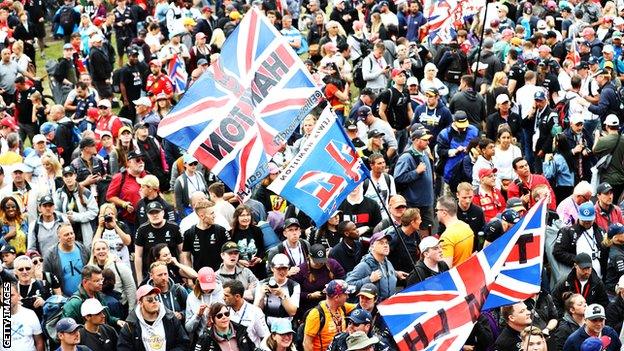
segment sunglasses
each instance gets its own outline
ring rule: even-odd
[[[189,166],[197,166],[198,164],[198,162],[193,162],[189,163]]]
[[[101,110],[105,110],[109,108],[105,106],[99,106],[98,108]]]
[[[135,162],[144,162],[144,159],[140,157],[136,158],[134,158]]]
[[[161,300],[158,297],[154,296],[149,296],[144,298],[147,303],[159,302]]]
[[[215,315],[216,319],[222,319],[225,315],[225,317],[229,317],[230,316],[230,312],[228,311],[224,312],[220,312]]]
[[[37,258],[39,259],[34,259],[32,260],[33,264],[38,264],[43,262],[43,259],[41,258]]]
[[[30,271],[31,269],[31,267],[21,267],[17,269],[20,272],[26,271]]]

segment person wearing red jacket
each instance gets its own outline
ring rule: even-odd
[[[102,132],[106,131],[110,132],[115,140],[117,139],[119,133],[119,129],[124,125],[119,117],[112,114],[111,105],[111,101],[107,99],[103,99],[98,102],[99,117],[96,123],[95,130],[96,141],[99,141],[102,135]]]
[[[148,96],[152,96],[152,100],[155,101],[157,96],[162,93],[166,94],[167,98],[170,99],[173,97],[174,91],[173,84],[171,80],[167,75],[163,73],[162,68],[162,63],[157,59],[152,59],[149,64],[150,70],[151,72],[147,79],[146,89]]]
[[[495,187],[497,168],[482,168],[478,174],[480,181],[479,189],[475,194],[473,198],[473,204],[482,208],[485,218],[485,222],[488,222],[506,209],[506,202],[500,190]]]
[[[613,188],[609,183],[605,182],[598,185],[596,193],[597,197],[597,201],[595,205],[596,218],[595,220],[597,225],[606,232],[608,231],[610,225],[616,223],[624,223],[624,220],[622,215],[622,211],[618,206],[613,206]]]
[[[144,156],[140,151],[132,150],[127,154],[127,163],[125,171],[114,175],[108,188],[106,195],[106,200],[116,205],[116,207],[122,209],[119,213],[120,218],[128,225],[132,234],[134,234],[136,229],[136,211],[137,205],[141,198],[140,185],[136,179],[143,178],[147,173],[145,170]]]
[[[531,196],[532,190],[537,186],[542,184],[547,186],[550,192],[550,202],[547,207],[551,210],[556,210],[556,197],[548,181],[544,176],[537,174],[532,174],[527,161],[522,157],[518,157],[512,161],[512,166],[518,177],[518,178],[509,185],[507,194],[508,198],[517,197],[521,199],[525,205],[529,208],[535,204],[535,200]]]

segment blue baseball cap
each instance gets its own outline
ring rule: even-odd
[[[274,333],[281,334],[285,334],[294,333],[294,332],[292,328],[291,322],[286,319],[275,319],[271,325],[271,332]]]
[[[593,203],[588,201],[584,203],[579,206],[578,215],[578,219],[584,221],[591,221],[595,220],[595,209]]]
[[[614,223],[610,225],[608,229],[608,238],[611,239],[616,235],[624,233],[624,225],[623,225],[620,223]]]
[[[371,314],[367,311],[361,308],[357,308],[352,311],[347,318],[349,320],[353,323],[356,324],[369,324],[372,322],[372,318]]]
[[[580,351],[598,351],[605,350],[609,346],[611,341],[608,336],[604,336],[600,338],[596,337],[590,337],[584,340],[581,345]]]
[[[538,100],[542,101],[547,99],[546,94],[543,90],[538,90],[540,91],[535,92],[534,96],[534,100]]]
[[[599,62],[598,58],[594,56],[591,56],[588,60],[588,64],[592,65],[593,64],[598,64]]]
[[[45,135],[53,131],[56,131],[57,127],[58,126],[54,123],[50,122],[46,122],[41,125],[40,130],[41,134]]]
[[[71,333],[73,332],[77,329],[81,327],[73,318],[63,318],[57,323],[56,328],[56,332],[59,333]]]

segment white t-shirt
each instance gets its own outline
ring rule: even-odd
[[[106,241],[109,245],[110,252],[114,252],[121,260],[123,262],[130,266],[129,253],[128,247],[124,245],[121,239],[114,229],[104,229],[102,233],[102,239]]]
[[[36,351],[34,339],[34,335],[41,335],[42,331],[40,323],[38,318],[34,311],[31,310],[24,307],[19,307],[17,313],[11,316],[11,348],[5,348],[0,346],[1,351],[17,350],[24,351]]]
[[[586,230],[578,237],[577,241],[576,250],[576,254],[583,253],[587,253],[592,259],[592,265],[594,270],[599,277],[602,277],[600,262],[600,244],[596,242],[592,228]]]

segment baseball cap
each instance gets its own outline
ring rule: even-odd
[[[355,324],[370,324],[372,321],[372,317],[370,313],[364,309],[360,308],[355,308],[346,318]]]
[[[613,114],[610,114],[605,118],[604,125],[608,126],[617,127],[619,126],[619,120],[617,116]]]
[[[376,336],[369,338],[365,332],[361,331],[355,331],[348,336],[346,342],[347,340],[347,351],[353,351],[363,349],[376,344],[380,341]]]
[[[345,129],[351,131],[357,131],[358,127],[356,122],[352,120],[346,120],[345,123]]]
[[[379,137],[379,136],[383,136],[386,135],[382,132],[376,129],[372,129],[374,130],[370,130],[367,134],[368,138]]]
[[[289,268],[290,266],[290,261],[288,257],[284,254],[281,253],[275,254],[271,260],[271,266],[275,268],[279,268],[284,267]]]
[[[611,185],[607,182],[602,182],[604,183],[600,183],[597,188],[596,191],[597,194],[605,194],[613,191],[613,189]]]
[[[541,101],[546,100],[546,95],[544,91],[542,90],[540,90],[534,93],[534,100],[538,100]]]
[[[589,69],[589,63],[586,61],[581,61],[576,67],[577,70],[584,69]]]
[[[160,185],[159,179],[156,176],[149,174],[147,175],[146,175],[142,178],[137,179],[137,183],[140,185],[143,185],[151,188],[158,189]]]
[[[227,241],[229,242],[224,243],[221,248],[221,253],[228,253],[236,251],[236,252],[240,252],[240,250],[238,246],[235,242],[231,241]]]
[[[610,71],[606,69],[606,67],[598,71],[594,74],[594,76],[605,75],[611,75],[611,73]],[[606,61],[605,64],[610,62]]]
[[[622,39],[622,32],[618,31],[614,31],[612,35],[612,39]],[[619,19],[621,20],[623,25],[624,24],[624,20],[619,17],[617,17],[616,20]]]
[[[84,318],[85,317],[89,315],[94,315],[98,314],[104,310],[104,308],[100,302],[100,301],[95,298],[89,298],[85,300],[84,300],[81,306],[81,314]]]
[[[23,163],[19,163],[15,165],[13,169],[13,173],[18,172],[27,173],[31,173],[33,170],[27,165]]]
[[[580,347],[580,351],[601,351],[607,349],[611,342],[611,338],[605,335],[599,338],[597,337],[589,337],[583,341]]]
[[[0,119],[0,124],[2,127],[6,127],[9,128],[14,131],[18,129],[18,127],[16,123],[14,121],[12,117],[6,117],[1,120]]]
[[[426,140],[431,138],[433,135],[425,128],[420,128],[412,131],[410,136],[411,140],[422,139]]]
[[[271,331],[272,333],[281,334],[285,334],[294,333],[291,322],[289,320],[282,318],[276,318],[271,324]]]
[[[325,246],[321,244],[315,244],[310,247],[310,256],[313,262],[317,264],[325,264],[327,261],[327,254]]]
[[[428,236],[424,238],[423,238],[419,244],[418,247],[421,253],[426,251],[427,250],[436,246],[439,245],[439,239],[434,236]]]
[[[476,71],[480,70],[487,69],[489,65],[487,63],[479,62],[474,62],[471,67],[472,71]]]
[[[229,15],[229,18],[232,20],[237,20],[242,18],[242,15],[237,11],[231,11]]]
[[[111,104],[110,100],[106,99],[103,99],[99,101],[97,106],[99,107],[103,106],[104,107],[111,108]]]
[[[152,104],[151,100],[147,97],[142,97],[136,100],[133,100],[133,103],[138,106],[144,106],[151,107],[152,105]]]
[[[379,232],[376,233],[371,236],[371,237],[369,242],[371,247],[373,246],[375,242],[381,239],[386,238],[390,241],[392,237],[389,233]]]
[[[392,68],[391,77],[393,78],[400,74],[405,74],[405,70],[401,68],[394,68],[393,70]]]
[[[366,106],[361,106],[360,108],[359,106],[357,113],[358,119],[362,120],[366,119],[367,116],[372,113],[372,111],[370,107]]]
[[[145,296],[152,294],[153,293],[158,294],[162,293],[160,289],[149,284],[147,284],[138,288],[136,292],[136,300],[139,301]]]
[[[269,163],[268,164],[268,170],[269,174],[276,174],[280,173],[280,169],[275,163],[271,162]]]
[[[412,76],[407,79],[406,84],[408,86],[415,85],[419,85],[419,82],[417,78]]]
[[[605,45],[602,50],[603,53],[613,53],[614,51],[614,47],[611,45]]]
[[[216,288],[216,274],[211,267],[202,267],[198,272],[198,281],[202,290],[211,290]]]
[[[614,223],[609,226],[607,235],[609,239],[613,238],[616,235],[624,233],[624,225],[620,224],[622,223]]]
[[[71,166],[67,166],[62,169],[62,175],[64,176],[68,174],[74,174],[76,173],[74,168]]]
[[[590,256],[586,253],[582,252],[582,253],[577,254],[574,259],[574,263],[575,263],[582,269],[584,269],[592,267],[592,260]]]
[[[371,299],[375,299],[378,294],[378,290],[375,284],[373,283],[366,283],[364,284],[363,284],[359,291],[357,295],[362,295]]]
[[[139,50],[134,46],[130,47],[126,50],[128,56],[138,56],[139,54]]]
[[[523,42],[522,39],[521,39],[517,37],[513,37],[510,41],[511,44],[515,46],[519,46],[522,45]]]
[[[147,204],[146,212],[148,213],[155,212],[159,212],[164,210],[164,209],[162,205],[159,201],[153,201]]]
[[[591,35],[595,34],[595,30],[591,27],[585,27],[582,32],[581,36]]]
[[[513,224],[517,223],[521,218],[517,211],[516,211],[512,209],[507,209],[501,213],[501,219],[508,223]]]
[[[144,157],[144,154],[139,151],[135,150],[131,150],[133,151],[128,152],[127,156],[127,160],[131,160],[132,159]]]
[[[143,128],[148,128],[148,126],[146,122],[141,121],[141,122],[136,123],[134,126],[134,131],[138,131],[136,130]]]
[[[77,329],[81,327],[73,318],[63,318],[58,321],[58,322],[56,326],[56,332],[59,333],[71,333],[75,331]]]
[[[466,112],[460,110],[454,113],[453,118],[455,124],[457,128],[467,128],[469,125]]]
[[[42,142],[46,142],[46,138],[45,136],[41,134],[38,134],[34,136],[32,140],[32,143],[35,144]]]
[[[201,58],[197,60],[197,66],[207,65],[208,63],[208,62],[205,58]]]
[[[183,160],[184,164],[188,164],[196,162],[198,162],[198,160],[191,154],[186,153],[185,155],[184,153]]]
[[[9,244],[6,244],[1,247],[0,248],[0,253],[4,254],[5,253],[9,253],[16,254],[16,250],[13,246]]]
[[[133,133],[132,127],[125,125],[118,130],[118,135],[120,135],[124,133],[124,132]]]
[[[594,56],[590,56],[587,62],[588,62],[589,65],[598,64],[599,62],[598,58]]]
[[[72,45],[69,43],[67,43],[63,45],[63,50],[72,50],[74,49]]]
[[[499,94],[496,98],[496,104],[499,105],[504,104],[502,103],[510,102],[509,96],[506,94]]]
[[[570,124],[574,125],[578,123],[583,123],[585,119],[583,115],[580,113],[572,113],[569,118],[570,118]]]
[[[439,94],[439,90],[437,88],[433,87],[432,87],[425,90],[425,95],[430,96],[438,96]]]
[[[40,128],[40,133],[44,135],[45,135],[51,132],[56,131],[57,127],[56,123],[50,122],[46,122],[42,124]]]
[[[301,227],[299,221],[295,218],[289,218],[284,221],[284,229],[285,229],[293,225],[296,225],[297,227]]]
[[[96,143],[94,139],[90,137],[86,137],[81,140],[79,144],[79,147],[81,150],[87,147],[97,146],[96,145]]]
[[[482,168],[484,169],[480,169],[478,173],[479,179],[498,173],[496,168]]]
[[[158,67],[162,66],[162,62],[158,59],[155,58],[151,60],[150,59],[149,66],[155,65],[153,66],[158,66]]]
[[[334,279],[328,283],[325,289],[325,291],[328,297],[334,297],[343,294],[348,294],[349,287],[347,283],[343,280],[338,279]]]
[[[578,211],[578,219],[584,221],[593,221],[595,218],[595,210],[594,205],[590,202],[589,201],[580,205]]]
[[[605,319],[605,312],[604,307],[603,307],[599,304],[590,304],[590,305],[586,307],[585,314],[584,313],[585,319],[593,320],[596,319]]]
[[[53,200],[52,196],[48,195],[43,195],[45,196],[40,197],[38,203],[40,205],[50,204],[54,204],[54,200]]]

